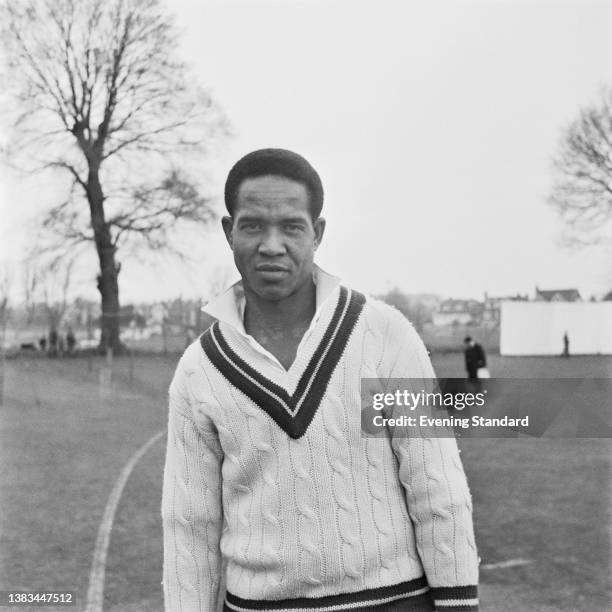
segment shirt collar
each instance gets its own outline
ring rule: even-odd
[[[243,318],[244,318],[245,299],[242,281],[240,280],[232,285],[223,293],[205,305],[202,310],[211,316],[233,327],[241,333],[247,335],[244,326]],[[341,282],[339,278],[326,272],[315,264],[313,272],[313,279],[316,289],[316,310],[312,324],[318,319],[324,303]]]

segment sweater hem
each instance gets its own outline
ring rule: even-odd
[[[355,592],[312,598],[302,598],[278,600],[258,600],[241,598],[227,591],[223,610],[227,612],[315,612],[339,612],[344,611],[359,612],[374,609],[384,611],[387,605],[402,602],[406,607],[401,609],[420,611],[434,610],[429,587],[425,576],[417,579],[404,582],[399,584],[375,588],[371,588]]]

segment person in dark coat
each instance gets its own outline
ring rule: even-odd
[[[66,344],[68,355],[73,355],[75,350],[76,344],[76,338],[73,331],[69,326],[66,335]]]
[[[477,343],[469,336],[467,336],[464,341],[465,347],[465,364],[469,380],[474,380],[478,379],[478,369],[481,368],[486,367],[486,356],[484,350],[481,345]]]
[[[59,336],[57,331],[54,326],[49,333],[49,357],[56,357],[58,354],[58,344]]]

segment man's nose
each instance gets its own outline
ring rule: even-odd
[[[281,234],[278,230],[270,229],[264,235],[259,247],[259,253],[268,256],[273,256],[285,254],[285,245]]]

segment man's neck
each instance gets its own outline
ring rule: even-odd
[[[262,346],[275,356],[281,365],[288,371],[297,356],[297,349],[313,318],[316,308],[316,290],[314,282],[310,281],[292,295],[282,301],[274,302],[262,300],[257,296],[251,294],[245,289],[246,306],[244,320],[245,330]]]
[[[275,337],[292,335],[302,329],[300,337],[308,327],[316,311],[316,287],[313,281],[308,281],[294,293],[281,301],[263,300],[257,295],[245,287],[245,298],[246,304],[244,318],[245,332],[256,336],[261,333]]]

